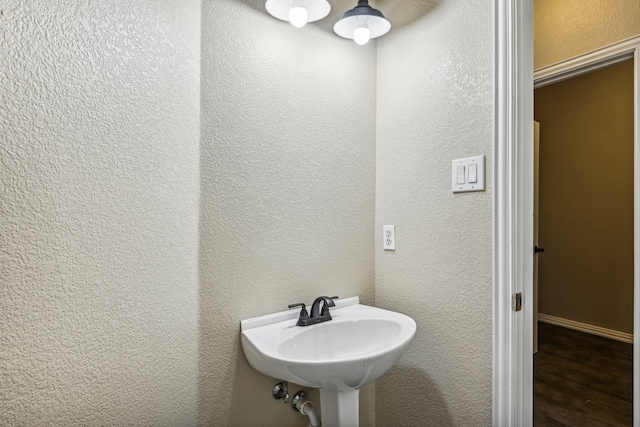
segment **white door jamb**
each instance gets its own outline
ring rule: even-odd
[[[495,20],[496,42],[496,81],[494,185],[494,296],[493,426],[502,426],[526,427],[532,425],[533,413],[533,359],[531,338],[533,301],[532,295],[533,281],[533,18],[533,0],[496,0]],[[523,293],[522,311],[514,312],[512,306],[512,296],[519,292]]]
[[[531,427],[533,421],[533,362],[532,358],[533,284],[532,276],[533,260],[533,11],[532,0],[496,0],[495,20],[496,40],[496,99],[495,120],[496,138],[494,168],[494,305],[493,426]],[[616,44],[540,70],[535,73],[536,88],[633,57],[635,65],[634,126],[634,334],[640,330],[640,53],[640,36]],[[640,427],[640,340],[634,339],[633,395],[634,427]],[[517,292],[523,292],[522,311],[512,311],[511,298]]]

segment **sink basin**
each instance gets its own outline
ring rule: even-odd
[[[264,374],[308,387],[320,388],[325,387],[341,390],[358,389],[370,383],[388,371],[399,358],[414,336],[416,329],[415,321],[406,315],[378,308],[359,304],[358,297],[342,301],[336,300],[336,307],[331,309],[332,320],[314,325],[302,327],[296,326],[299,310],[292,310],[293,318],[253,327],[250,322],[243,321],[241,340],[246,357],[251,366]]]
[[[333,323],[323,323],[314,328],[302,330],[282,342],[277,349],[278,353],[289,358],[306,361],[316,361],[339,360],[380,351],[384,351],[394,338],[398,338],[402,330],[402,325],[389,319],[369,318],[364,318],[357,320],[344,320]],[[361,314],[369,308],[363,310],[362,306],[355,309]]]
[[[331,308],[332,320],[314,325],[302,327],[296,326],[299,310],[294,310],[242,321],[241,341],[246,358],[252,367],[266,375],[308,387],[321,389],[323,425],[340,425],[338,421],[328,423],[325,419],[325,408],[333,407],[332,412],[340,412],[332,406],[356,405],[357,420],[357,390],[374,381],[388,371],[400,357],[415,335],[416,325],[414,320],[403,314],[360,304],[358,297],[335,300],[336,307]],[[344,393],[330,393],[335,405],[324,402],[329,395],[328,390]],[[350,396],[345,404],[345,396]]]

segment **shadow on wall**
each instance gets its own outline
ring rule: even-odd
[[[201,396],[206,401],[201,401],[201,424],[210,425],[275,427],[305,425],[309,421],[307,417],[293,410],[290,404],[285,404],[283,400],[277,400],[272,397],[272,388],[279,380],[264,375],[250,367],[244,355],[239,332],[233,343],[234,350],[233,355],[224,366],[217,369],[209,370],[210,378],[201,378],[200,385]],[[319,412],[320,408],[320,400],[318,391],[289,383],[289,392],[292,398],[299,391],[303,390]]]
[[[447,405],[435,384],[432,383],[422,370],[397,364],[386,374],[376,381],[376,398],[375,415],[376,425],[385,426],[401,425],[405,427],[426,427],[430,426],[444,427],[455,426]]]
[[[392,30],[399,29],[409,26],[438,7],[442,0],[369,0],[370,6],[381,11],[392,24]],[[329,0],[332,7],[329,15],[325,18],[312,24],[324,30],[333,34],[333,26],[341,17],[343,13],[357,6],[358,0]],[[244,4],[258,12],[269,15],[265,8],[265,0],[234,0]]]
[[[279,380],[264,375],[250,367],[243,353],[238,326],[238,333],[226,340],[210,336],[205,347],[201,336],[199,387],[199,409],[200,426],[215,426],[244,427],[248,426],[275,427],[307,425],[308,419],[280,400],[275,400],[271,394],[273,387]],[[360,422],[362,426],[378,425],[382,426],[427,427],[431,426],[444,427],[454,426],[448,406],[436,385],[419,368],[402,366],[402,358],[388,373],[361,390]],[[318,390],[306,388],[289,382],[289,392],[291,396],[301,390],[305,391],[317,410],[321,412],[321,404]],[[224,347],[230,351],[215,351],[219,347]],[[220,357],[226,353],[229,357]]]
[[[229,385],[229,389],[225,391],[230,399],[230,406],[227,426],[253,426],[268,427],[299,426],[308,424],[308,417],[294,410],[290,404],[285,404],[283,400],[275,400],[272,396],[272,388],[279,380],[262,374],[252,368],[246,360],[238,335],[237,349],[235,361],[235,369],[225,373],[225,379],[223,383]],[[370,426],[374,424],[373,383],[360,390],[360,426]],[[306,392],[308,398],[313,404],[319,415],[321,411],[321,403],[318,389],[304,387],[293,383],[289,383],[289,393],[292,399],[295,394],[300,391]]]
[[[238,334],[236,358],[236,368],[231,374],[234,379],[230,382],[231,404],[229,424],[234,426],[255,425],[273,426],[302,424],[304,419],[302,415],[294,411],[290,404],[285,404],[283,400],[277,400],[272,397],[272,388],[279,380],[263,375],[251,368],[244,355]],[[289,384],[289,392],[291,397],[301,389],[297,385]],[[316,406],[318,398],[313,401]]]

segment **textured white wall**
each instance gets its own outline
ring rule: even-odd
[[[415,4],[413,18],[395,26],[394,31],[378,42],[378,89],[376,186],[376,305],[409,314],[417,321],[418,332],[410,348],[390,373],[376,382],[376,426],[491,426],[492,389],[492,253],[493,75],[494,55],[493,2],[489,0],[441,0]],[[451,189],[451,160],[481,154],[487,155],[487,192],[452,194]],[[381,234],[382,224],[396,224],[397,251],[383,252]]]
[[[0,425],[168,425],[194,425],[197,421],[199,134],[200,5],[198,1],[119,0],[105,1],[8,0],[0,3],[0,301]]]
[[[640,34],[640,17],[638,0],[534,0],[534,65],[536,69],[579,55]]]
[[[319,295],[361,296],[365,303],[373,303],[374,269],[375,125],[375,43],[363,48],[335,36],[328,25],[338,18],[333,15],[320,24],[297,29],[266,14],[263,0],[212,0],[203,2],[202,69],[202,186],[200,394],[201,424],[223,426],[305,426],[304,418],[270,396],[276,380],[254,371],[246,362],[239,340],[239,323],[242,319],[286,309],[287,303],[310,302]],[[362,425],[373,425],[373,385],[361,392]],[[350,5],[332,2],[335,14],[343,13]],[[301,389],[291,384],[292,393]]]
[[[160,1],[56,2],[11,0],[1,6],[0,168],[0,309],[0,424],[129,425],[191,425],[196,423],[196,401],[202,425],[303,425],[305,419],[269,396],[274,380],[257,373],[246,364],[238,339],[240,319],[283,309],[288,302],[310,301],[319,294],[358,295],[373,304],[375,251],[378,305],[408,313],[418,321],[419,331],[413,346],[391,374],[378,381],[376,405],[372,385],[361,392],[361,425],[381,425],[489,425],[491,417],[491,173],[487,193],[462,195],[450,194],[450,160],[469,155],[488,154],[487,170],[492,170],[492,2],[452,1],[378,2],[391,17],[395,30],[379,42],[377,70],[375,42],[363,48],[333,35],[331,25],[353,1],[334,1],[330,18],[299,31],[266,15],[262,0],[204,0],[200,46],[200,3]],[[379,229],[384,222],[398,225],[398,252],[382,253]],[[378,143],[376,148],[376,69],[378,74]],[[203,58],[200,83],[199,47]]]

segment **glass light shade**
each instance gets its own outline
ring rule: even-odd
[[[303,7],[297,6],[291,8],[289,12],[289,20],[294,27],[299,28],[303,27],[308,21],[308,11]]]
[[[391,29],[391,24],[384,16],[381,12],[370,7],[367,0],[359,0],[358,4],[355,8],[344,13],[342,17],[334,26],[334,32],[340,36],[349,39],[355,39],[356,30],[360,28],[368,28],[370,33],[370,38],[377,38],[387,33]]]
[[[327,0],[267,0],[265,6],[268,13],[274,17],[281,20],[293,23],[291,16],[296,14],[298,12],[292,12],[292,9],[302,8],[307,10],[307,18],[306,22],[315,22],[327,16],[331,10],[331,6]]]
[[[359,45],[363,45],[367,43],[370,39],[370,30],[366,27],[359,27],[354,30],[353,38],[355,42]]]

